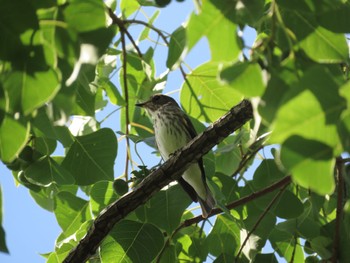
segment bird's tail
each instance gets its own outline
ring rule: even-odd
[[[201,198],[198,195],[198,200],[201,207],[202,213],[202,217],[206,219],[211,212],[214,207],[215,207],[216,203],[216,202],[208,186],[206,186],[207,193],[206,198],[205,200]]]

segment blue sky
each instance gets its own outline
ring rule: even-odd
[[[16,187],[11,172],[0,162],[0,183],[3,194],[3,211],[4,209],[3,223],[6,233],[6,239],[7,245],[10,251],[10,255],[0,253],[0,262],[8,263],[31,262],[45,262],[44,258],[40,256],[40,253],[47,253],[54,249],[55,240],[61,231],[53,214],[39,207],[34,201],[26,188],[22,186]],[[193,9],[193,2],[189,0],[179,3],[174,0],[167,8],[161,10],[160,14],[154,25],[159,28],[171,33],[187,18]],[[209,55],[206,40],[202,40],[191,52],[184,60],[193,68],[209,59]],[[166,93],[178,90],[182,84],[183,80],[178,70],[169,75],[167,85],[164,91]],[[121,141],[118,147],[119,149],[115,167],[115,178],[123,173],[125,156],[125,148],[124,141]],[[140,145],[138,149],[143,156],[149,156],[149,159],[145,158],[143,159],[150,166],[159,162],[159,158],[154,155],[147,154],[153,151],[146,146]],[[157,75],[166,70],[165,63],[166,53],[156,52],[155,63],[157,66]],[[108,119],[103,125],[111,128],[115,131],[119,131],[119,111]],[[103,112],[104,113],[98,115],[100,120],[115,109],[115,106],[109,104]],[[251,45],[255,36],[249,32],[245,37],[247,44]],[[154,12],[154,8],[144,8],[149,16]],[[180,95],[176,91],[172,96],[177,100]],[[138,18],[143,16],[140,13]],[[61,149],[56,154],[60,154]],[[135,161],[140,162],[136,158]]]

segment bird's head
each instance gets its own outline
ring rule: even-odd
[[[152,96],[146,101],[141,103],[137,103],[136,106],[142,107],[146,109],[148,111],[153,113],[154,112],[165,106],[165,107],[170,106],[174,106],[178,107],[178,105],[174,99],[168,96],[161,94],[156,94]]]

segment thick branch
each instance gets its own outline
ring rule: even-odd
[[[138,207],[146,202],[161,189],[172,181],[178,179],[190,164],[196,161],[206,153],[214,146],[220,142],[230,134],[239,128],[252,118],[253,115],[251,103],[247,100],[243,100],[241,103],[234,107],[227,113],[202,133],[196,137],[187,145],[177,152],[166,162],[148,176],[138,187],[107,207],[96,219],[86,235],[73,250],[69,254],[63,262],[74,262],[79,263],[87,261],[90,256],[94,254],[96,250],[102,241],[108,234],[114,225]]]

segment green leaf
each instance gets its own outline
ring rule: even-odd
[[[27,31],[36,30],[39,28],[36,12],[31,1],[11,1],[1,0],[0,3],[1,7],[0,12],[0,30],[1,34],[0,51],[0,60],[18,60],[20,54],[26,53],[25,47],[21,41],[20,35]]]
[[[191,226],[184,228],[176,235],[177,237],[175,243],[179,248],[181,245],[181,251],[177,250],[180,252],[177,257],[178,257],[178,262],[204,262],[208,255],[208,244],[205,239],[205,235],[202,228],[198,226]],[[189,215],[192,216],[194,215]]]
[[[100,254],[102,263],[109,262],[127,262],[138,263],[151,262],[155,258],[162,248],[164,241],[163,233],[157,228],[151,224],[137,222],[128,220],[125,220],[118,223],[104,240],[101,246],[101,250]]]
[[[123,97],[121,95],[119,91],[115,85],[110,81],[107,81],[103,83],[102,87],[106,92],[109,99],[112,104],[121,106],[125,106],[125,101]]]
[[[311,248],[319,255],[323,258],[330,258],[332,255],[332,251],[329,249],[331,248],[334,241],[333,240],[333,239],[325,237],[326,236],[320,236],[315,238],[310,241],[311,245]]]
[[[300,241],[296,240],[293,233],[289,233],[275,229],[274,228],[270,235],[269,239],[273,248],[274,248],[281,257],[284,257],[287,262],[294,260],[294,262],[304,262],[304,253],[300,245]]]
[[[120,8],[123,15],[123,17],[127,18],[132,14],[137,11],[140,7],[140,5],[137,1],[121,0],[120,3]]]
[[[261,69],[258,64],[254,63],[255,64],[244,62],[240,62],[226,68],[221,72],[220,77],[225,81],[229,83],[232,88],[237,90],[241,93],[247,97],[261,96],[264,91],[264,86]]]
[[[91,216],[88,205],[88,202],[80,198],[69,192],[62,191],[56,195],[55,204],[55,208],[54,212],[58,223],[63,231],[63,236],[66,238],[75,233],[81,226],[85,222],[91,219]],[[61,241],[63,238],[61,235]]]
[[[147,38],[148,38],[149,33],[150,31],[150,27],[145,26],[145,27],[141,34],[139,38],[139,41],[141,41]],[[152,16],[148,21],[147,24],[149,25],[153,25],[153,24],[155,20],[158,16],[160,13],[159,9],[158,11],[157,9]]]
[[[185,210],[192,202],[185,191],[178,185],[170,187],[168,190],[158,192],[148,203],[141,207],[136,210],[136,215],[144,222],[151,223],[164,230],[169,234],[171,234],[173,230],[177,228],[180,222],[182,216]]]
[[[34,139],[33,137],[32,143],[34,150],[38,152],[42,155],[51,155],[55,150],[57,145],[57,141],[53,139],[49,139],[42,137],[35,137]],[[35,160],[35,155],[34,158]]]
[[[5,91],[8,95],[9,98],[10,108],[13,112],[19,111],[21,109],[25,115],[29,115],[33,111],[53,99],[60,87],[60,77],[56,71],[52,69],[49,69],[45,71],[40,71],[30,72],[28,68],[28,71],[14,71],[9,74],[4,81],[4,85]],[[31,65],[26,65],[29,67]]]
[[[2,189],[0,184],[0,251],[8,254],[9,252],[8,248],[7,248],[5,236],[5,231],[2,225],[3,217],[3,202]]]
[[[189,84],[184,83],[181,89],[180,101],[184,110],[190,115],[198,120],[210,123],[214,122],[242,99],[243,95],[239,92],[228,85],[220,83],[217,78],[218,72],[218,63],[209,62],[199,66],[198,68],[194,69],[191,73],[187,75],[187,80]]]
[[[73,0],[67,7],[64,12],[65,18],[69,26],[79,32],[84,32],[94,30],[99,28],[106,27],[106,21],[105,8],[103,2],[98,0]]]
[[[190,18],[186,30],[186,34],[188,53],[203,36],[207,37],[209,44],[211,53],[212,61],[234,61],[237,59],[240,52],[240,47],[237,40],[237,34],[236,36],[237,26],[232,21],[236,4],[235,2],[228,0],[222,1],[207,1],[203,2],[201,13],[197,15],[193,13]],[[225,40],[223,42],[223,36]]]
[[[298,217],[303,211],[304,210],[303,205],[299,199],[291,192],[287,190],[285,191],[284,191],[280,198],[278,203],[274,211],[276,215],[280,218],[285,218],[285,219]]]
[[[95,67],[87,64],[83,64],[80,71],[77,81],[75,82],[76,90],[76,103],[74,104],[73,115],[94,116],[95,114],[95,108],[96,88],[90,83],[95,76]]]
[[[232,136],[225,138],[220,144],[219,143],[217,150],[215,152],[215,171],[221,173],[222,173],[230,177],[237,168],[241,160],[241,155],[240,150],[237,145],[236,137]]]
[[[245,253],[246,256],[251,258],[254,254],[261,249],[265,243],[271,232],[275,227],[277,219],[272,213],[267,213],[261,221],[258,228],[254,230],[254,235],[249,238],[250,248],[248,247]],[[256,223],[264,212],[267,206],[268,205],[263,206],[259,204],[261,197],[254,202],[247,204],[247,212],[246,212],[248,216],[244,219],[243,224],[244,222],[244,227],[241,231],[241,236],[245,238],[246,234],[254,228]],[[265,195],[264,197],[269,200],[269,204],[277,192],[277,191],[269,195]],[[249,183],[246,188],[250,189]]]
[[[236,24],[247,24],[253,26],[259,23],[260,19],[264,15],[264,11],[265,1],[263,0],[249,1],[251,0],[240,0],[239,2],[238,0],[236,7],[236,11],[235,9],[237,20],[240,22]]]
[[[237,185],[237,181],[235,180],[230,176],[225,175],[217,172],[213,178],[213,180],[220,190],[220,194],[222,195],[222,198],[225,202],[225,204],[228,204],[233,201],[239,199],[238,191],[239,189]],[[215,195],[218,202],[219,201],[220,201],[217,195]],[[239,211],[239,208],[236,209]]]
[[[314,16],[295,11],[285,12],[284,20],[289,28],[294,32],[301,48],[310,58],[319,63],[339,63],[347,60],[349,51],[344,34],[340,34],[334,33],[318,25]]]
[[[256,189],[261,189],[270,185],[281,179],[284,175],[281,170],[277,167],[275,160],[271,159],[264,159],[255,171],[252,184],[253,184]]]
[[[74,185],[56,185],[52,184],[48,187],[42,187],[41,186],[40,191],[34,190],[30,190],[30,195],[41,208],[45,209],[50,212],[53,212],[55,207],[54,204],[54,200],[56,196],[57,192],[63,191],[73,193],[71,194],[76,194],[78,189],[78,186]]]
[[[76,137],[74,142],[70,148],[62,164],[63,167],[69,171],[75,178],[77,185],[89,185],[103,180],[112,181],[113,179],[113,167],[117,152],[117,140],[115,135],[111,129],[104,128],[90,134]]]
[[[29,123],[22,124],[20,121],[14,119],[7,115],[3,120],[0,127],[0,157],[2,161],[6,162],[10,162],[14,160],[17,154],[18,155],[26,144],[28,140],[29,136],[30,127]]]
[[[37,161],[31,164],[24,170],[26,178],[30,182],[34,184],[47,187],[53,183],[60,185],[66,185],[72,184],[75,182],[74,178],[65,168],[58,164],[55,160],[48,156],[45,156]]]
[[[298,135],[310,140],[317,140],[328,145],[333,148],[334,155],[340,154],[342,150],[336,126],[340,115],[346,104],[345,100],[339,95],[338,84],[327,68],[319,66],[314,66],[307,70],[301,80],[285,96],[283,100],[271,129],[273,133],[271,137],[271,143],[282,143],[289,137],[293,135]]]
[[[91,190],[90,191],[90,208],[92,212],[94,215],[98,215],[106,206],[117,200],[119,196],[116,194],[113,188],[113,184],[112,182],[102,181],[103,182],[98,182],[92,186]]]
[[[232,221],[225,215],[219,215],[216,220],[213,228],[206,240],[208,244],[209,251],[212,255],[217,256],[223,253],[230,254],[235,254],[238,252],[240,245],[240,229],[236,222]]]
[[[166,247],[160,259],[159,263],[177,263],[178,261],[178,259],[175,245],[170,245]]]
[[[283,143],[281,153],[281,158],[282,162],[286,168],[291,174],[294,181],[305,188],[310,189],[322,195],[332,193],[335,187],[334,178],[334,170],[335,160],[332,155],[333,149],[327,145],[318,141],[303,138],[299,136],[292,136]]]
[[[182,25],[178,28],[172,33],[170,41],[168,48],[169,48],[168,55],[166,63],[166,66],[171,70],[173,70],[179,66],[181,62],[182,56],[183,53],[185,48],[186,42],[186,32],[184,27]]]
[[[329,5],[331,8],[328,10],[319,14],[318,13],[317,20],[320,24],[322,26],[333,32],[340,33],[350,33],[350,22],[348,18],[349,18],[350,12],[350,7],[349,2],[336,1],[338,3]]]

